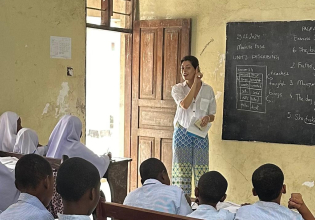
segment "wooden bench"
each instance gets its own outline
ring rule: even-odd
[[[133,207],[115,203],[104,202],[100,201],[97,207],[97,220],[107,220],[107,216],[118,220],[196,220],[198,219],[183,216],[165,213],[149,210]]]

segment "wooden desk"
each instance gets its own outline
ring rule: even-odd
[[[113,202],[122,204],[124,200],[127,195],[128,177],[128,163],[132,160],[129,158],[112,158],[112,160],[104,176],[104,178],[106,178],[110,188],[112,201]],[[43,157],[51,164],[52,168],[58,170],[61,163],[61,159],[50,158],[48,157]],[[14,153],[10,152],[6,152],[0,151],[0,157],[15,157],[19,159],[24,155],[22,154]]]
[[[44,157],[50,164],[54,170],[55,169],[58,170],[61,163],[61,159],[50,158],[48,157]],[[11,152],[6,152],[0,151],[0,157],[15,157],[19,159],[23,156],[25,155]]]
[[[104,178],[107,178],[111,193],[112,202],[122,204],[124,200],[127,195],[128,177],[128,163],[133,159],[129,158],[112,158],[112,160],[110,163],[109,167],[104,176]]]

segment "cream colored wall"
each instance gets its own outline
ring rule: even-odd
[[[38,0],[27,1],[21,0],[0,0],[0,114],[9,110],[18,113],[22,119],[22,126],[35,129],[39,135],[40,143],[46,144],[52,130],[60,117],[68,112],[79,117],[85,125],[85,38],[86,34],[85,21],[85,0],[73,0],[69,1],[59,0],[48,1]],[[72,59],[50,59],[50,36],[70,37],[72,40]],[[74,76],[69,78],[66,74],[67,66],[74,67]]]
[[[210,169],[220,171],[227,179],[229,183],[228,193],[228,200],[240,203],[249,202],[253,202],[257,200],[251,193],[251,176],[254,170],[259,166],[265,163],[274,163],[280,166],[284,172],[288,193],[283,197],[282,204],[286,205],[289,198],[289,194],[295,192],[301,192],[305,200],[315,215],[315,189],[301,185],[307,181],[315,181],[315,148],[307,146],[231,141],[221,141],[223,114],[224,71],[225,44],[226,37],[225,32],[226,23],[234,21],[255,21],[296,20],[315,19],[314,8],[315,10],[315,2],[312,0],[263,0],[192,0],[188,1],[184,0],[140,0],[139,13],[140,20],[182,18],[192,18],[192,54],[199,58],[201,68],[204,75],[205,82],[210,84],[214,89],[217,96],[217,113],[215,122],[210,132]],[[209,41],[213,41],[207,46]],[[200,55],[204,48],[204,53]]]

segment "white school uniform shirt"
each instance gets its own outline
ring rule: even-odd
[[[236,213],[235,220],[303,220],[302,216],[298,213],[291,210],[286,207],[285,207],[273,202],[269,202],[259,201],[251,205],[242,206]]]
[[[14,170],[11,170],[5,166],[5,165],[0,162],[0,213],[7,209],[9,206],[17,202],[18,198],[20,194],[19,190],[15,187],[15,174]]]
[[[172,87],[172,96],[176,103],[177,107],[176,114],[174,120],[174,126],[177,122],[185,128],[188,128],[192,117],[201,118],[207,115],[214,115],[216,112],[216,104],[215,95],[212,87],[201,81],[202,83],[200,90],[196,98],[192,102],[188,109],[184,109],[180,106],[180,102],[186,97],[190,90],[188,85],[185,80],[183,83],[178,83]]]
[[[224,209],[218,210],[212,206],[210,205],[206,205],[202,204],[204,205],[199,205],[196,210],[191,213],[192,214],[187,215],[187,217],[198,218],[196,219],[213,220],[234,220],[235,214],[232,213]]]
[[[35,131],[32,130],[28,128],[22,128],[18,133],[17,135],[16,142],[13,149],[13,152],[23,154],[39,154],[38,150],[37,149],[39,143],[38,138],[38,136]]]
[[[176,186],[170,186],[163,184],[159,181],[155,179],[149,179],[144,182],[143,186],[129,193],[125,199],[123,204],[126,205],[146,209],[167,213],[180,215],[185,216],[191,213],[192,210],[186,199],[183,190]]]
[[[12,205],[3,212],[0,215],[0,220],[54,220],[54,218],[52,215],[37,197],[34,196],[26,193],[21,193],[19,197],[18,202]]]
[[[58,215],[58,219],[61,220],[91,220],[91,218],[89,216],[85,215],[71,215],[57,214]]]
[[[69,158],[75,157],[79,157],[84,159],[92,163],[98,170],[101,178],[103,177],[108,167],[110,162],[109,157],[105,155],[99,156],[97,155],[80,142],[80,138],[82,130],[82,123],[78,117],[69,115],[64,115],[60,120],[55,127],[49,138],[48,147],[47,157],[62,159],[62,156],[65,155],[69,156]]]
[[[19,117],[16,113],[7,111],[9,112],[7,112],[3,113],[0,117],[0,150],[3,151],[8,152],[12,152],[16,141],[17,129],[17,121],[19,118]]]

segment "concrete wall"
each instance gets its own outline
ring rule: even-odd
[[[0,5],[0,108],[0,114],[8,110],[13,111],[20,115],[23,126],[35,129],[38,133],[41,144],[46,144],[52,130],[60,117],[68,113],[78,116],[85,125],[85,29],[85,0],[73,0],[69,1],[59,0],[48,1],[36,0],[29,1],[17,0],[1,0]],[[72,59],[50,59],[50,36],[70,37],[72,40]],[[70,77],[66,74],[68,66],[74,68],[74,76]]]
[[[258,201],[258,198],[252,196],[251,190],[252,186],[251,181],[251,177],[254,170],[259,166],[265,163],[274,163],[280,166],[284,172],[288,193],[282,198],[282,204],[286,206],[291,192],[301,192],[306,202],[315,214],[315,203],[314,188],[302,185],[303,183],[315,180],[315,151],[314,147],[293,145],[259,143],[255,142],[221,141],[223,113],[224,72],[225,46],[226,37],[225,33],[226,23],[234,21],[271,21],[315,19],[314,8],[315,10],[315,2],[312,0],[267,0],[263,1],[259,0],[193,0],[189,1],[181,0],[140,0],[139,11],[139,16],[140,20],[183,18],[192,18],[192,54],[199,58],[201,70],[204,74],[204,81],[213,87],[217,96],[217,113],[215,122],[209,133],[210,137],[210,169],[220,171],[227,179],[229,183],[228,194],[227,200],[239,203]]]

